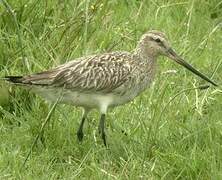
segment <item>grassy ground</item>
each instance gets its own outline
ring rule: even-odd
[[[37,96],[19,88],[1,84],[1,95],[0,148],[0,179],[74,179],[75,177],[89,179],[216,179],[222,179],[222,89],[212,87],[206,90],[186,90],[206,83],[166,58],[159,58],[159,68],[155,81],[151,87],[132,102],[126,105],[115,109],[109,113],[107,121],[107,130],[109,149],[105,148],[97,134],[98,113],[94,112],[90,114],[89,120],[85,128],[85,135],[83,143],[78,143],[76,139],[76,132],[80,121],[81,113],[80,109],[63,105],[58,106],[44,132],[45,144],[38,142],[25,166],[22,165],[40,128],[41,124],[46,117],[50,108],[46,102]],[[114,50],[133,50],[140,36],[149,29],[158,29],[166,33],[177,51],[191,63],[220,84],[222,68],[222,29],[220,23],[222,19],[222,1],[218,0],[149,0],[81,0],[48,1],[38,0],[2,0],[0,6],[0,75],[18,75],[41,71],[80,56]],[[126,130],[128,136],[123,135],[115,129],[110,127],[110,121]],[[5,88],[9,89],[10,95],[9,100]]]

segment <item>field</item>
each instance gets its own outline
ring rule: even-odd
[[[77,142],[76,133],[81,119],[81,109],[66,105],[58,105],[51,117],[50,121],[44,129],[44,133],[31,150],[32,145],[37,135],[50,110],[51,105],[41,98],[26,90],[0,82],[0,179],[155,179],[222,179],[222,91],[220,86],[206,89],[196,88],[207,83],[167,58],[159,57],[158,62],[158,70],[152,86],[130,103],[112,110],[108,113],[106,130],[107,134],[108,149],[104,147],[97,130],[99,113],[95,111],[91,113],[84,129],[85,135],[82,143]],[[148,30],[155,29],[165,32],[174,48],[187,61],[220,85],[222,80],[222,0],[90,0],[67,0],[61,1],[45,0],[1,0],[0,8],[0,77],[7,75],[19,75],[42,71],[81,56],[110,51],[122,50],[133,51],[141,35]],[[128,135],[126,136],[120,132],[118,127],[125,130]],[[25,164],[23,164],[30,150],[31,154]]]

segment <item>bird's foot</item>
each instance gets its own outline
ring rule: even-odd
[[[78,131],[77,134],[77,138],[80,143],[83,139],[83,137],[84,135],[82,131]]]
[[[107,146],[106,141],[106,136],[104,132],[102,132],[101,136],[103,140],[104,145]]]

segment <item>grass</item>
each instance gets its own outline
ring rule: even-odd
[[[112,110],[108,115],[107,124],[107,130],[109,149],[106,149],[97,134],[98,112],[91,113],[85,129],[85,135],[83,143],[78,143],[76,139],[76,132],[80,121],[81,113],[80,109],[63,105],[58,105],[44,131],[45,143],[37,142],[25,166],[22,165],[40,128],[50,109],[47,103],[42,99],[27,91],[1,83],[0,96],[1,105],[0,138],[0,179],[72,179],[76,178],[87,179],[206,179],[222,179],[222,173],[222,103],[221,88],[212,87],[206,90],[199,90],[194,88],[205,83],[180,66],[176,65],[166,58],[159,58],[157,75],[153,84],[150,88],[130,103]],[[149,1],[137,0],[84,0],[80,1],[74,0],[54,1],[22,0],[18,1],[8,0],[2,0],[0,6],[0,75],[17,75],[41,71],[83,55],[118,50],[133,50],[140,36],[149,29],[159,29],[168,35],[173,47],[188,61],[221,85],[222,59],[222,30],[220,22],[222,21],[222,1],[218,0],[197,1],[193,0],[168,1],[156,0]],[[117,126],[121,127],[127,132],[128,136],[123,135],[110,125],[111,120]],[[10,93],[9,99],[6,90]]]

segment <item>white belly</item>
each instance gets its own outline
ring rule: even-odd
[[[89,108],[93,108],[100,109],[104,107],[113,107],[124,104],[132,100],[137,94],[136,92],[132,93],[128,93],[125,95],[116,95],[111,93],[107,94],[89,93],[84,93],[73,91],[68,90],[64,90],[61,93],[61,89],[55,89],[49,88],[51,89],[39,87],[37,88],[33,88],[32,91],[40,95],[44,98],[49,101],[55,102],[59,97],[60,96],[62,96],[60,102],[58,103],[70,104],[76,106],[80,106]]]

